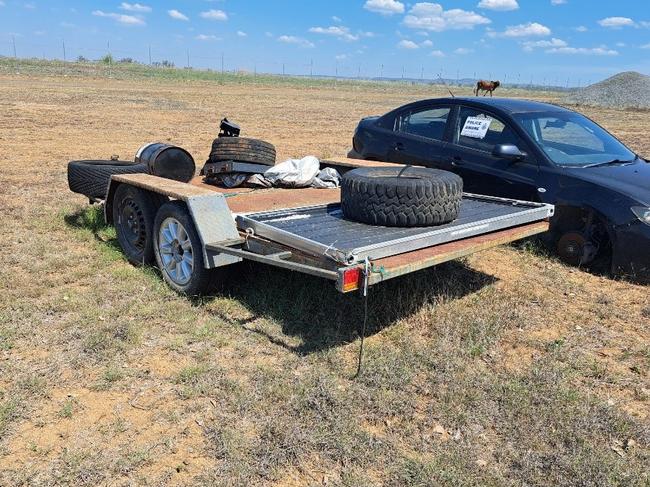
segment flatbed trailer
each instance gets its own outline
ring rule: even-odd
[[[221,188],[203,183],[202,178],[196,178],[187,184],[146,174],[113,175],[106,195],[105,214],[108,223],[112,223],[114,196],[119,186],[126,185],[170,199],[182,202],[199,238],[203,265],[204,269],[213,269],[248,260],[317,276],[332,281],[340,292],[349,292],[477,252],[547,231],[554,207],[550,205],[464,193],[459,217],[451,223],[430,227],[404,228],[373,226],[345,219],[340,210],[340,189],[279,189]],[[341,173],[361,166],[385,166],[394,164],[352,159],[321,160],[321,166],[336,168]]]

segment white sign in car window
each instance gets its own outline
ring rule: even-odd
[[[492,121],[492,118],[480,117],[471,117],[471,116],[466,119],[465,123],[461,132],[461,136],[469,137],[474,138],[481,139],[485,138],[487,132]]]

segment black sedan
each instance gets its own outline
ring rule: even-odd
[[[455,172],[463,178],[466,192],[556,204],[556,209],[548,239],[562,259],[573,265],[588,265],[600,256],[611,259],[611,272],[645,279],[650,273],[650,164],[632,151],[596,123],[578,113],[555,105],[524,100],[506,99],[445,98],[419,101],[398,108],[380,117],[363,118],[355,131],[350,157],[433,167]]]

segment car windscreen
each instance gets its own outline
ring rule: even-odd
[[[547,113],[523,113],[513,115],[517,121],[544,152],[556,165],[570,167],[582,167],[613,162],[621,162],[634,160],[636,155],[605,130],[587,118],[577,112],[549,112]]]

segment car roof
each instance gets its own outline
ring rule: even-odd
[[[456,97],[452,98],[448,97],[446,98],[440,98],[424,100],[416,103],[424,104],[429,102],[438,103],[442,102],[449,103],[454,103],[465,102],[469,104],[481,106],[497,109],[512,114],[517,113],[540,112],[571,112],[569,110],[557,105],[524,99],[501,98],[495,97],[485,98],[487,97]]]

